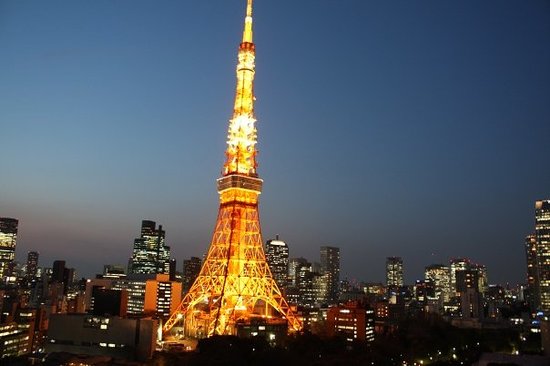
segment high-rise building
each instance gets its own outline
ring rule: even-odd
[[[35,251],[29,251],[27,256],[26,275],[27,280],[31,280],[36,278],[37,276],[38,265],[39,253]]]
[[[403,272],[403,261],[401,257],[387,257],[386,262],[386,285],[388,289],[401,287],[404,285]]]
[[[14,321],[6,322],[0,323],[0,354],[2,358],[22,356],[31,352],[29,345],[29,331],[18,324]],[[4,361],[0,363],[5,363],[7,366],[11,361]]]
[[[56,260],[53,262],[52,271],[52,282],[57,283],[63,283],[64,279],[66,262],[63,260]]]
[[[287,300],[293,305],[308,308],[328,305],[329,283],[330,273],[321,274],[321,265],[318,263],[310,263],[306,258],[299,258],[290,258],[286,293]]]
[[[535,202],[535,230],[536,248],[537,256],[539,301],[540,310],[547,312],[550,312],[550,200],[540,200]]]
[[[537,255],[536,236],[533,234],[525,237],[525,249],[527,265],[527,286],[524,292],[525,299],[531,311],[534,311],[539,308],[540,304],[539,284],[539,280],[537,260]]]
[[[148,220],[143,220],[141,228],[141,237],[135,239],[131,263],[131,273],[138,274],[169,274],[170,270],[170,247],[165,245],[165,232],[160,224],[156,229],[156,222]]]
[[[64,293],[67,293],[68,289],[72,287],[74,284],[76,277],[76,272],[74,268],[65,268],[64,273],[63,281],[64,285]]]
[[[311,263],[307,262],[299,262],[296,267],[296,286],[299,295],[297,305],[305,307],[312,307],[315,302],[315,296],[313,288],[314,273],[312,269]]]
[[[172,312],[175,311],[181,301],[182,289],[182,283],[177,281],[171,281],[168,275],[158,274],[155,278],[146,281],[144,309],[145,313],[153,313],[157,316],[164,318],[169,317]]]
[[[472,262],[469,258],[454,258],[450,260],[449,272],[450,270],[450,277],[451,297],[456,297],[460,296],[460,290],[458,289],[456,273],[459,271],[471,270],[476,272],[477,274],[478,283],[477,288],[480,293],[484,293],[488,287],[488,279],[486,266]]]
[[[475,270],[470,269],[466,270],[461,270],[456,272],[457,284],[457,290],[461,293],[466,291],[466,289],[471,288],[479,292],[479,273]]]
[[[201,259],[197,257],[192,257],[183,261],[183,293],[187,293],[196,279],[199,274],[201,269],[202,263]]]
[[[463,317],[468,318],[480,318],[482,315],[482,310],[481,297],[479,289],[479,271],[476,269],[469,269],[465,270],[458,270],[456,273],[456,281],[457,291],[460,297],[461,312]]]
[[[86,308],[92,310],[95,302],[94,296],[96,289],[109,289],[121,291],[125,291],[124,299],[126,310],[129,315],[141,315],[145,314],[166,317],[177,308],[181,300],[182,289],[180,281],[171,281],[168,274],[132,274],[124,278],[111,278],[91,279],[87,280],[86,287]]]
[[[338,302],[339,296],[340,268],[340,249],[336,247],[322,246],[320,249],[321,274],[327,276],[327,294],[326,298],[329,303],[334,303]]]
[[[288,280],[289,286],[297,287],[296,277],[297,279],[297,271],[298,267],[307,263],[310,265],[307,259],[303,258],[304,257],[301,257],[297,258],[293,258],[289,259],[288,272]]]
[[[55,285],[59,285],[63,292],[60,295],[66,294],[71,286],[73,285],[75,277],[75,272],[74,268],[70,268],[66,267],[66,262],[63,260],[55,260],[53,264],[51,282]]]
[[[327,332],[329,336],[340,336],[348,342],[360,341],[373,342],[375,337],[375,317],[374,310],[370,308],[366,308],[354,302],[329,308],[327,314]]]
[[[434,295],[436,299],[445,302],[449,302],[451,293],[450,278],[450,274],[449,267],[441,264],[434,264],[425,268],[425,279],[429,280],[433,283],[434,291]]]
[[[327,297],[329,293],[329,280],[330,276],[328,273],[322,274],[318,272],[313,272],[312,287],[314,306],[320,307],[328,305],[328,301]]]
[[[0,275],[2,278],[11,275],[10,269],[15,258],[15,250],[17,241],[18,225],[18,220],[13,218],[0,217]]]
[[[478,277],[479,285],[478,283],[479,292],[483,294],[484,293],[486,292],[489,286],[488,280],[487,269],[485,265],[477,264],[473,264],[473,269],[478,273]]]
[[[456,273],[459,271],[467,270],[471,269],[471,263],[469,259],[465,258],[452,258],[450,261],[450,274],[451,292],[451,296],[459,296],[459,292],[457,288],[457,282]]]
[[[287,245],[284,241],[280,240],[278,234],[275,239],[267,240],[265,252],[267,263],[268,263],[273,277],[277,283],[280,289],[284,291],[287,285],[288,279],[289,250]]]
[[[177,262],[175,258],[173,258],[169,260],[169,276],[171,281],[175,281],[177,276]]]
[[[290,331],[297,331],[302,328],[301,323],[294,315],[271,273],[265,257],[261,235],[258,204],[263,182],[258,175],[256,153],[257,134],[254,106],[255,45],[253,41],[252,20],[252,0],[247,0],[244,30],[238,53],[237,80],[233,115],[229,123],[225,162],[222,169],[222,176],[218,180],[218,190],[220,201],[218,216],[210,246],[199,275],[177,310],[164,325],[163,330],[167,333],[179,320],[184,319],[184,331],[188,336],[201,337],[216,335],[241,334],[248,329],[261,327],[280,328]],[[265,323],[258,326],[259,319]]]
[[[145,311],[144,307],[146,294],[146,285],[147,281],[155,278],[156,274],[132,274],[125,278],[116,279],[112,280],[112,288],[116,290],[126,290],[128,298],[127,301],[127,313],[131,315],[142,315]]]

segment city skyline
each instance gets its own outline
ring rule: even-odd
[[[549,198],[550,174],[547,168],[550,98],[549,13],[541,1],[517,6],[513,2],[445,4],[367,4],[353,0],[347,7],[309,2],[297,5],[285,1],[256,7],[259,70],[257,81],[260,174],[265,181],[261,209],[264,242],[278,234],[288,243],[291,257],[313,258],[320,245],[340,247],[342,277],[383,282],[385,257],[402,256],[407,284],[422,276],[425,265],[448,262],[450,257],[467,257],[488,267],[489,283],[525,282],[524,237],[532,232],[534,200]],[[235,46],[239,29],[240,7],[218,1],[206,4],[132,2],[131,12],[123,3],[99,2],[86,8],[61,2],[51,5],[5,3],[2,41],[9,56],[0,60],[0,117],[6,166],[0,199],[1,215],[20,219],[16,257],[22,263],[28,251],[39,251],[41,264],[62,258],[87,276],[101,270],[106,249],[112,262],[126,263],[141,220],[150,219],[162,224],[179,269],[184,258],[204,255],[211,237],[216,213],[215,182],[223,156],[224,127],[230,117]]]
[[[385,280],[347,277],[341,278],[338,282],[339,284],[353,282],[354,285],[365,284],[378,284],[389,287],[414,286],[415,282],[427,278],[428,269],[444,267],[448,269],[448,274],[450,279],[455,278],[455,271],[460,270],[466,270],[467,267],[478,268],[482,268],[486,281],[487,271],[486,266],[471,259],[471,257],[456,257],[456,256],[440,262],[426,262],[421,274],[406,280],[404,275],[406,266],[401,257],[387,257],[385,264]],[[110,262],[101,264],[100,268],[94,269],[88,274],[78,273],[81,279],[86,278],[91,278],[98,275],[105,274],[106,268],[121,268],[123,275],[128,275],[135,274],[132,259],[136,251],[136,246],[135,242],[141,239],[134,239],[133,249],[130,250],[131,254],[127,264]],[[32,256],[34,259],[32,272],[37,268],[47,269],[55,271],[56,263],[60,262],[65,263],[65,259],[57,259],[50,262],[38,261],[39,252],[35,251],[28,251],[26,254],[26,261],[14,261],[24,273],[30,272],[28,267]],[[338,253],[340,248],[336,247],[318,246],[321,253],[321,259],[313,257],[288,257],[290,261],[306,261],[308,270],[315,271],[311,268],[323,269],[323,250],[330,249],[335,249]],[[400,272],[401,280],[400,285],[389,285],[388,279],[390,268],[388,264],[390,260],[398,260],[400,265]],[[180,258],[181,265],[173,269],[181,275],[186,277],[186,263],[197,259],[199,271],[202,262],[201,258],[196,257],[192,256],[190,257]],[[491,282],[484,282],[486,286],[493,285],[497,286],[506,285],[529,285],[527,271],[525,281],[500,283],[495,281]],[[278,242],[283,243],[277,234],[274,238],[266,240],[264,250],[267,260],[270,255],[268,251],[268,246],[273,242]],[[168,275],[168,265],[178,258],[171,257],[169,262],[165,262],[158,273],[166,272]],[[528,268],[531,259],[526,253],[525,261]],[[155,222],[148,220],[142,220],[142,236],[143,234],[143,226],[145,222],[155,224]],[[0,217],[0,219],[7,220],[18,221],[18,219],[5,217]],[[459,263],[458,269],[453,269],[453,263]],[[288,274],[290,275],[292,265],[289,262]],[[527,235],[526,241],[535,236],[533,235]],[[72,269],[77,275],[78,268],[72,268]],[[207,253],[206,251],[202,257],[205,258]],[[159,225],[159,232],[163,226]],[[285,245],[287,253],[289,247]],[[540,202],[547,202],[550,200],[545,200]],[[166,234],[163,229],[162,235]],[[452,287],[457,284],[451,283]],[[342,270],[339,266],[338,272]],[[339,262],[339,254],[337,256]],[[273,274],[274,269],[271,270]]]

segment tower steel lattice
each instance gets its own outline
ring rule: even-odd
[[[287,322],[289,332],[301,330],[301,323],[292,312],[273,278],[263,249],[258,208],[258,199],[261,192],[263,182],[257,175],[256,150],[257,137],[255,125],[253,84],[255,72],[255,46],[253,42],[252,21],[252,0],[247,0],[246,14],[242,41],[239,47],[236,73],[237,81],[233,115],[229,125],[226,158],[222,171],[222,177],[217,180],[218,192],[220,196],[220,206],[211,244],[199,275],[177,309],[164,325],[163,330],[167,333],[178,321],[183,321],[185,334],[194,337],[236,334],[237,325],[242,323],[246,324],[256,320],[268,323]]]

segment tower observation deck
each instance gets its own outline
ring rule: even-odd
[[[165,334],[176,326],[182,326],[185,336],[200,338],[215,335],[238,335],[240,326],[253,324],[286,325],[289,332],[299,331],[302,325],[291,310],[273,277],[265,257],[259,219],[258,202],[263,182],[257,174],[256,152],[257,134],[255,123],[253,86],[255,73],[255,46],[253,42],[252,15],[252,0],[247,0],[243,36],[239,47],[236,74],[237,79],[233,115],[229,122],[226,156],[221,176],[217,181],[220,203],[218,215],[211,243],[199,275],[176,310],[165,323],[163,329]]]

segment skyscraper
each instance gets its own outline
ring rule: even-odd
[[[450,281],[450,274],[449,267],[441,264],[434,264],[425,268],[425,279],[431,281],[433,285],[434,289],[434,294],[437,299],[445,302],[449,301],[451,292]]]
[[[65,295],[71,286],[72,286],[75,279],[75,269],[66,267],[66,262],[63,260],[55,260],[53,264],[51,281],[52,283],[60,285],[62,290]]]
[[[64,281],[65,268],[66,262],[63,260],[56,260],[53,262],[52,271],[52,282],[59,283],[63,283]]]
[[[460,270],[456,271],[456,282],[457,292],[460,297],[460,301],[462,317],[469,318],[480,318],[482,315],[482,311],[481,296],[479,290],[479,271],[476,269],[468,269],[464,270]]]
[[[478,274],[478,282],[479,280],[478,288],[480,293],[485,293],[489,287],[487,270],[486,266],[481,264],[473,264],[473,268]]]
[[[403,261],[401,257],[387,257],[386,262],[386,285],[388,289],[402,287],[404,283],[403,276]]]
[[[329,301],[327,297],[329,294],[329,282],[330,274],[328,273],[323,274],[313,271],[312,271],[313,276],[312,277],[312,286],[313,298],[315,306],[321,307],[323,306],[327,306]],[[311,269],[313,270],[313,265]],[[341,289],[338,291],[341,292]]]
[[[192,257],[183,261],[183,293],[187,293],[196,279],[200,272],[201,267],[202,263],[201,259],[197,257]]]
[[[538,273],[539,288],[539,300],[540,310],[547,312],[550,312],[550,200],[540,200],[535,202],[535,231]]]
[[[171,258],[170,260],[169,258],[169,277],[171,281],[175,281],[177,276],[177,262],[175,258]]]
[[[283,292],[287,285],[288,279],[289,250],[287,245],[284,241],[280,240],[278,234],[275,239],[268,240],[266,243],[266,258],[272,273],[273,277]]]
[[[339,296],[340,267],[340,249],[336,247],[322,246],[320,250],[321,274],[326,275],[327,287],[327,294],[326,298],[329,303],[334,303],[338,302]]]
[[[315,274],[312,270],[311,262],[310,264],[308,261],[298,263],[296,269],[296,286],[299,295],[297,305],[305,307],[310,307],[314,305],[315,299],[315,295],[313,289],[313,282]]]
[[[301,323],[294,315],[273,278],[265,257],[261,235],[258,204],[263,182],[258,176],[256,154],[257,133],[255,122],[253,85],[255,72],[255,47],[252,28],[252,0],[247,0],[244,29],[238,53],[237,80],[233,116],[229,123],[225,162],[222,169],[222,176],[217,181],[220,200],[218,215],[211,244],[199,275],[180,305],[163,327],[164,332],[169,331],[179,320],[184,319],[184,331],[188,336],[197,337],[250,333],[255,329],[265,334],[267,323],[273,329],[296,331],[301,330]],[[265,324],[259,325],[259,320]]]
[[[537,260],[537,256],[536,235],[532,234],[525,237],[525,248],[527,267],[527,287],[525,293],[525,298],[530,309],[533,313],[540,305],[539,282],[539,278]]]
[[[165,232],[160,224],[157,230],[155,221],[143,220],[141,228],[141,237],[135,239],[131,263],[131,273],[154,274],[169,274],[170,270],[170,247],[165,245]]]
[[[18,225],[18,220],[13,218],[0,217],[0,276],[3,278],[10,275],[10,268],[15,258],[15,250],[17,241]]]
[[[304,264],[308,264],[308,266],[312,265],[310,264],[309,264],[308,260],[302,257],[298,258],[293,258],[289,259],[288,272],[288,281],[290,286],[297,286],[297,280],[296,282],[297,277],[298,267],[299,267]]]
[[[33,279],[37,276],[38,265],[39,253],[35,251],[29,251],[27,256],[26,277],[29,281]]]
[[[457,286],[457,279],[456,275],[458,271],[471,270],[476,272],[477,274],[476,278],[478,279],[477,291],[483,293],[487,290],[488,286],[488,278],[487,269],[485,265],[479,264],[473,262],[467,258],[452,258],[450,261],[449,271],[450,273],[450,277],[451,297],[456,297],[460,296],[460,292]]]
[[[458,271],[467,270],[471,269],[471,264],[469,259],[465,258],[452,258],[450,261],[450,273],[451,295],[452,297],[459,296],[459,292],[457,288],[457,281],[456,274]]]

